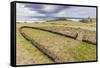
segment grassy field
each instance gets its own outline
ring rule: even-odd
[[[64,37],[59,35],[53,34],[52,33],[39,30],[33,29],[29,29],[25,28],[27,29],[23,29],[23,33],[24,31],[28,36],[32,38],[41,44],[44,45],[45,48],[48,48],[46,49],[52,52],[50,53],[53,53],[59,57],[63,58],[65,61],[65,62],[69,62],[84,61],[91,60],[95,60],[96,56],[95,53],[96,55],[96,49],[95,51],[96,48],[95,47],[97,46],[90,44],[79,41],[69,38]]]
[[[41,44],[47,49],[53,53],[57,55],[57,57],[60,57],[64,59],[65,61],[63,62],[68,62],[85,61],[89,61],[96,60],[96,45],[89,44],[78,40],[73,40],[75,39],[68,38],[54,34],[48,32],[32,29],[23,29],[24,32],[29,36],[35,40],[39,43]],[[94,37],[96,37],[96,33],[95,35],[96,29],[96,25],[94,20],[94,23],[84,23],[69,21],[53,21],[51,22],[34,23],[22,23],[18,22],[17,25],[16,30],[17,32],[16,31],[17,42],[16,40],[17,47],[16,45],[17,49],[16,48],[17,52],[17,58],[16,56],[17,61],[17,65],[32,64],[40,64],[49,63],[53,63],[53,61],[52,61],[45,55],[41,52],[29,42],[24,38],[21,35],[18,30],[21,26],[30,26],[43,28],[50,29],[55,28],[57,32],[58,31],[68,31],[68,30],[73,32],[74,31],[79,33],[83,30],[88,30],[93,32],[92,35]],[[88,31],[87,31],[86,35],[92,36],[91,35]],[[72,27],[74,29],[68,29],[71,28]]]
[[[16,54],[17,58],[16,56],[16,61],[17,65],[21,65],[34,64],[39,64],[43,63],[41,64],[49,63],[53,63],[50,59],[41,52],[29,42],[24,38],[23,37],[19,32],[19,30],[18,32],[19,27],[17,27],[16,32],[17,30],[16,35],[17,33],[16,38],[17,38],[16,43],[17,44],[16,47],[17,48],[16,51],[17,51]]]

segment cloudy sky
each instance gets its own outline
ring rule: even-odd
[[[56,5],[39,4],[35,4],[21,3],[17,3],[16,6],[16,18],[17,22],[27,22],[40,21],[44,21],[54,19],[61,17],[65,17],[80,18],[88,18],[88,17],[92,18],[96,18],[96,8],[92,7],[85,7],[71,6]]]

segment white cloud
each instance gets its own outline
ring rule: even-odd
[[[43,6],[42,10],[48,13],[56,11],[59,7],[60,6],[54,5],[43,5]]]
[[[66,9],[61,11],[61,12],[54,14],[54,16],[63,17],[83,17],[81,18],[85,17],[85,18],[89,16],[90,17],[95,18],[96,16],[96,8],[88,7],[71,7],[73,8]]]

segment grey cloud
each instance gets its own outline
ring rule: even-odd
[[[27,17],[27,20],[34,21],[34,20],[38,21],[42,20],[46,21],[47,20],[56,19],[60,17],[62,18],[63,17],[71,17],[69,18],[74,17],[72,18],[79,17],[77,18],[83,17],[81,18],[89,16],[95,18],[96,16],[96,8],[86,7],[82,7],[68,6],[58,5],[54,5],[40,4],[31,4],[23,3],[23,7],[21,9],[20,7],[16,9],[18,10],[22,9],[24,11],[20,12],[17,12],[18,21],[19,20],[23,19],[23,21],[26,20]],[[24,9],[29,9],[26,11],[34,12],[31,14],[27,12],[25,12],[26,10]],[[18,5],[21,6],[21,4]]]
[[[67,6],[57,5],[53,5],[55,7],[52,7],[52,5],[47,5],[41,4],[25,4],[24,8],[25,7],[28,8],[33,11],[37,11],[39,13],[46,14],[47,16],[51,16],[53,14],[58,13],[63,10],[69,8],[73,6]],[[49,10],[49,12],[46,11],[48,10],[44,9],[44,6],[49,6],[50,8],[50,6],[55,9],[52,10]]]

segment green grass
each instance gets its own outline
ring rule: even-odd
[[[84,42],[81,42],[80,44],[80,48],[79,46],[77,50],[78,54],[77,52],[76,57],[80,62],[81,60],[85,61],[96,60],[96,46],[94,45],[88,44]]]
[[[44,45],[48,50],[52,51],[53,54],[54,52],[57,56],[62,58],[66,60],[65,61],[69,62],[82,61],[86,61],[90,60],[88,61],[96,60],[96,46],[91,44],[83,43],[85,42],[78,41],[68,38],[67,38],[53,34],[46,32],[36,30],[24,29],[25,33],[30,36],[38,42]],[[96,29],[96,24],[94,23],[84,23],[69,21],[51,21],[53,22],[49,22],[33,23],[22,23],[20,22],[16,24],[17,28],[16,26],[16,32],[17,30],[16,35],[17,33],[16,40],[16,46],[17,50],[16,48],[17,54],[16,52],[17,56],[16,59],[17,65],[30,64],[40,64],[49,63],[53,63],[50,59],[41,52],[29,42],[24,38],[21,35],[18,30],[21,26],[28,26],[44,28],[44,27],[57,28],[57,31],[64,31],[64,30],[66,31],[69,29],[64,27],[68,27],[79,28],[95,31]],[[78,30],[72,29],[68,31],[74,31],[79,32],[83,30]],[[59,42],[61,41],[62,43]],[[55,24],[52,24],[53,23]]]
[[[66,38],[62,36],[50,33],[51,32],[47,32],[34,29],[29,29],[25,28],[27,29],[23,29],[23,33],[24,32],[30,37],[35,40],[39,43],[41,44],[50,51],[59,57],[60,57],[66,61],[67,62],[83,61],[89,61],[96,60],[96,46],[94,45],[83,42],[77,40],[69,39],[71,38]]]
[[[18,56],[16,58],[17,60],[16,59],[17,65],[21,65],[30,64],[42,64],[49,63],[53,63],[50,59],[41,52],[28,41],[19,33],[18,28],[15,30],[17,30],[16,35],[17,33],[16,37],[17,35],[16,45],[17,43],[16,47],[17,47],[16,51],[17,51],[16,55]]]

